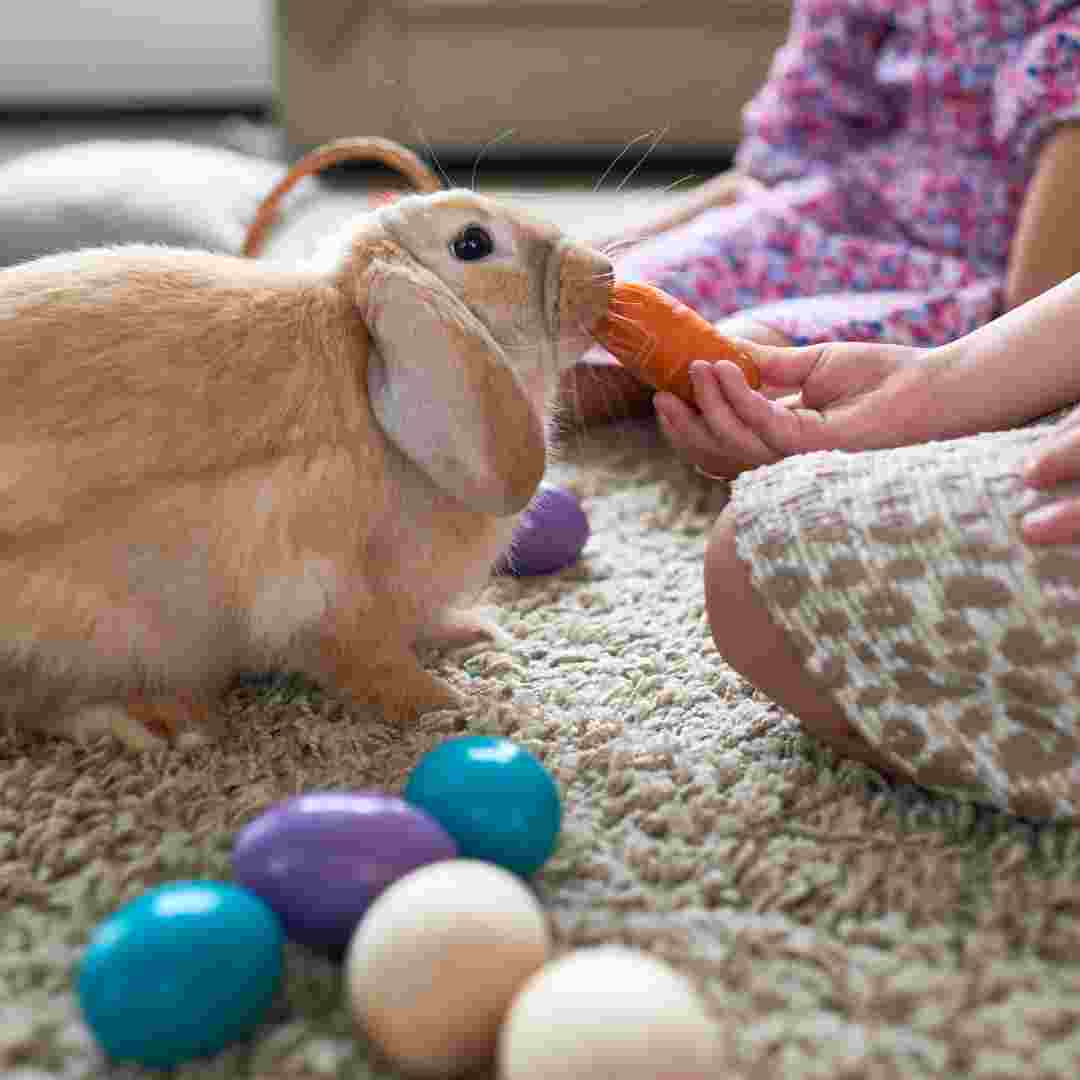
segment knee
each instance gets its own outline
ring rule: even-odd
[[[723,652],[722,640],[733,628],[733,608],[738,606],[751,591],[748,569],[739,557],[736,548],[736,531],[734,514],[729,506],[720,514],[709,535],[704,558],[704,586],[706,610],[714,641]]]

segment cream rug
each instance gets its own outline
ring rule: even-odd
[[[398,788],[418,756],[447,736],[463,732],[506,734],[537,752],[558,779],[566,806],[563,843],[537,881],[561,946],[621,940],[654,951],[695,978],[727,1042],[727,1078],[1074,1077],[1080,1069],[1080,834],[1066,827],[1038,828],[911,789],[892,789],[864,767],[840,761],[722,664],[712,648],[703,609],[701,567],[708,529],[726,495],[674,461],[649,425],[621,424],[575,436],[549,477],[580,494],[593,530],[580,563],[552,577],[494,580],[484,597],[515,645],[433,655],[430,662],[471,696],[466,712],[431,714],[414,730],[399,733],[372,715],[350,715],[310,686],[284,678],[232,694],[228,736],[215,748],[133,755],[104,742],[85,748],[27,737],[0,735],[0,1074],[7,1080],[138,1078],[149,1074],[103,1062],[81,1021],[71,992],[73,967],[94,923],[147,887],[182,877],[228,877],[230,845],[237,828],[263,808],[298,791],[331,786]],[[178,1071],[185,1080],[393,1077],[351,1026],[334,966],[292,946],[284,995],[257,1039]]]
[[[701,575],[706,536],[726,494],[676,462],[650,425],[619,424],[573,435],[548,478],[579,493],[593,531],[580,563],[550,578],[494,580],[483,597],[515,644],[430,656],[438,671],[470,693],[466,712],[431,714],[414,730],[400,732],[363,713],[349,715],[315,688],[285,677],[237,689],[228,701],[229,733],[216,747],[133,755],[104,742],[86,748],[0,732],[0,1075],[6,1080],[146,1080],[151,1073],[102,1061],[72,997],[72,973],[94,923],[145,888],[182,877],[229,877],[229,851],[237,828],[273,802],[304,790],[343,786],[397,791],[420,754],[451,734],[497,733],[519,740],[543,758],[561,785],[566,815],[561,847],[537,880],[560,946],[622,941],[650,950],[693,976],[725,1040],[724,1080],[964,1077],[991,1080],[1080,1076],[1080,832],[1064,826],[1040,828],[913,789],[890,787],[871,771],[836,758],[725,666],[712,648],[704,612]],[[333,965],[291,946],[285,992],[254,1040],[176,1071],[183,1080],[395,1077],[352,1027]],[[525,205],[569,224],[583,220],[581,198],[538,191]],[[594,198],[587,211],[626,209]]]

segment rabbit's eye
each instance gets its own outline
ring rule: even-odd
[[[472,261],[484,258],[494,252],[494,241],[489,231],[479,225],[472,224],[465,227],[454,239],[451,244],[451,251],[456,258],[465,261]]]

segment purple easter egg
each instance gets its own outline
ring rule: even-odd
[[[329,954],[340,954],[371,902],[389,885],[418,866],[457,856],[457,844],[433,817],[399,798],[376,791],[324,791],[304,794],[279,803],[250,822],[236,836],[232,858],[235,878],[267,903],[279,917],[287,936],[296,941]]]
[[[544,483],[518,522],[509,550],[498,561],[495,571],[516,576],[530,576],[551,573],[569,566],[577,560],[588,539],[590,532],[587,518],[577,498],[565,489]]]

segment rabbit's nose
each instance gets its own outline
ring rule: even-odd
[[[562,336],[570,335],[582,338],[591,343],[593,333],[600,321],[607,315],[614,275],[612,263],[604,254],[582,245],[568,245],[562,249],[559,272],[559,297],[558,328]]]

